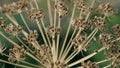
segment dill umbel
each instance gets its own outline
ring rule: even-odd
[[[114,9],[110,3],[102,3],[98,5],[97,4],[97,8],[94,6],[97,1],[98,0],[90,0],[89,5],[87,1],[83,0],[45,0],[45,4],[47,5],[47,11],[45,11],[42,7],[41,9],[39,3],[44,0],[19,0],[19,1],[6,4],[2,5],[0,8],[1,15],[0,20],[0,35],[13,45],[9,49],[6,45],[10,45],[6,43],[5,45],[1,42],[0,47],[0,55],[4,57],[7,57],[7,60],[0,58],[0,62],[5,63],[19,67],[24,68],[101,68],[99,64],[110,61],[111,63],[105,66],[103,66],[103,68],[107,68],[111,67],[115,68],[120,66],[120,25],[118,24],[111,26],[113,27],[108,26],[109,22],[105,20],[110,16],[116,14]],[[93,57],[103,51],[106,52],[107,57],[102,60],[98,61],[91,61],[90,58],[95,58]],[[88,55],[84,56],[80,56],[91,49],[93,44],[92,42],[96,42],[100,45],[95,45],[97,46],[101,45],[101,47]],[[34,64],[30,61],[25,60],[29,57],[35,60],[37,64]],[[69,17],[69,21],[67,25],[65,25],[66,21],[62,20],[67,17]],[[30,22],[34,22],[34,27],[37,27],[37,29],[33,29]],[[8,37],[8,35],[17,38],[14,40]],[[19,16],[20,20],[19,21],[15,15]],[[74,60],[76,56],[79,57],[74,62]],[[76,10],[78,13],[76,18]],[[15,40],[18,40],[18,44]],[[65,28],[62,26],[67,26]],[[9,20],[10,22],[7,21]],[[24,36],[19,36],[22,35]],[[38,41],[41,40],[43,41]]]

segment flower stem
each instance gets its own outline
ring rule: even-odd
[[[49,18],[51,27],[53,25],[53,21],[52,17],[51,6],[50,0],[47,0],[48,10]]]
[[[41,33],[43,39],[46,46],[48,46],[48,44],[45,37],[44,33],[40,24],[38,20],[36,20],[36,22]]]
[[[0,35],[1,35],[11,43],[15,46],[20,47],[19,45],[7,37],[0,31]]]
[[[42,25],[45,32],[46,37],[48,41],[50,47],[51,47],[51,43],[47,33],[46,30],[45,25],[43,19],[41,19]]]
[[[72,14],[70,20],[70,22],[68,26],[68,27],[65,38],[64,39],[64,40],[60,54],[59,59],[62,57],[62,54],[67,40],[69,32],[71,27],[71,23],[73,19],[75,12],[76,5],[75,3],[73,9]]]
[[[24,23],[26,27],[30,34],[30,29],[27,24],[27,23],[24,18],[22,13],[20,13],[20,17],[22,18],[23,22]]]
[[[41,64],[45,67],[48,67],[40,61],[38,61],[40,60],[28,52],[26,54],[35,60]]]
[[[103,47],[101,48],[95,52],[94,52],[87,56],[81,59],[70,64],[67,66],[71,67],[75,65],[84,61],[92,57],[102,51],[106,49],[107,48]]]
[[[56,49],[56,58],[58,58],[57,55],[58,57],[58,52],[59,48],[58,48],[60,44],[59,39],[60,41],[60,34],[57,34],[57,45],[55,51]],[[58,21],[58,29],[60,29],[60,22],[61,18],[59,16]]]
[[[29,66],[19,64],[13,63],[0,59],[0,62],[2,62],[13,65],[25,68],[34,68]]]
[[[14,58],[16,60],[23,63],[30,65],[34,67],[39,68],[39,66],[37,65],[32,64],[28,62],[20,60],[18,60]],[[3,55],[7,57],[8,57],[10,56],[4,53],[1,53],[1,55]]]
[[[77,29],[76,27],[70,39],[64,52],[63,53],[61,60],[62,59],[63,60],[65,58],[72,47],[73,43],[72,44],[71,41],[72,43],[72,40]],[[71,44],[70,46],[70,43],[71,43]],[[79,32],[78,31],[78,33],[79,33]]]
[[[110,59],[101,60],[103,61],[96,62],[96,64],[99,64],[112,60],[112,58],[108,58]]]

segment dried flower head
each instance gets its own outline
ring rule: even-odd
[[[88,61],[86,62],[82,62],[81,66],[82,64],[82,68],[99,68],[99,65],[94,62]]]
[[[77,4],[77,6],[76,6],[78,10],[82,13],[85,13],[87,8],[86,9],[85,2],[84,0],[81,0],[76,2]]]
[[[74,28],[78,28],[82,30],[86,29],[88,25],[88,21],[87,23],[84,18],[78,18],[74,20],[73,20],[72,24]]]
[[[18,35],[18,33],[19,33],[24,29],[20,26],[14,26],[14,25],[10,23],[10,24],[6,26],[5,31],[6,33],[16,36],[14,35]]]
[[[84,44],[82,43],[87,40],[87,35],[83,35],[81,34],[77,36],[75,36],[77,37],[73,39],[74,50],[75,49],[76,50],[80,48],[81,48],[85,47],[80,45]]]
[[[27,35],[26,40],[29,42],[27,43],[36,42],[34,41],[38,38],[38,34],[36,30],[32,31],[31,29],[30,34]]]
[[[33,9],[35,8],[28,10],[28,17],[32,20],[40,20],[38,19],[43,18],[43,11],[40,9]]]
[[[62,0],[60,0],[56,2],[55,7],[56,10],[60,18],[66,15],[67,15],[68,11],[67,7],[66,6]]]
[[[114,35],[115,33],[115,35],[118,39],[120,36],[120,25],[118,24],[114,25],[111,29],[111,31]]]
[[[106,26],[105,19],[104,18],[95,16],[92,22],[93,22],[96,28],[101,31],[105,30]]]
[[[115,57],[120,54],[120,46],[118,45],[110,45],[108,50],[111,57]]]
[[[41,45],[42,50],[40,49],[36,49],[35,52],[36,55],[35,55],[38,59],[39,57],[39,61],[40,60],[42,64],[49,65],[52,60],[51,61],[52,57],[52,53],[49,47],[44,45]]]
[[[114,37],[110,34],[100,34],[99,36],[99,40],[101,44],[105,47],[108,47],[110,44],[111,46],[111,44],[114,39]]]
[[[59,34],[60,34],[60,28],[54,27],[55,26],[51,26],[47,28],[47,34],[51,37],[53,38]]]
[[[10,14],[19,13],[23,11],[24,11],[25,8],[27,8],[27,2],[24,0],[19,0],[21,1],[10,3],[11,4],[6,4],[2,7],[1,12],[2,10],[2,13]]]
[[[103,14],[107,16],[113,14],[113,9],[111,5],[109,4],[111,3],[104,3],[106,4],[101,4],[100,3],[99,8],[103,13]]]
[[[9,51],[9,56],[8,61],[13,62],[17,61],[24,60],[24,56],[26,51],[25,50],[23,46],[18,47],[14,46],[15,47],[9,50],[10,52]]]

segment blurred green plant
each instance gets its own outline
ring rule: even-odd
[[[1,7],[0,8],[1,13],[0,14],[0,42],[1,40],[0,49],[0,67],[5,68],[59,68],[108,68],[110,67],[115,68],[119,68],[120,66],[120,25],[119,20],[120,16],[119,12],[113,3],[111,3],[111,1],[104,2],[106,1],[90,0],[39,0],[21,0],[17,1],[17,0],[15,2],[9,1],[11,2],[6,1],[3,2]]]

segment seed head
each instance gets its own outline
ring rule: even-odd
[[[19,13],[23,11],[24,11],[25,8],[27,8],[27,2],[23,0],[19,0],[21,1],[10,3],[11,4],[6,4],[2,7],[1,11],[3,12],[1,13],[10,14]]]
[[[25,50],[23,46],[18,47],[14,46],[14,48],[10,49],[9,52],[9,56],[8,61],[13,62],[17,61],[24,60],[24,56],[26,51]]]
[[[95,16],[92,22],[93,22],[96,28],[101,31],[105,30],[106,26],[106,24],[104,18]]]
[[[19,34],[17,33],[19,33],[24,29],[20,26],[15,26],[11,23],[7,25],[5,29],[5,32],[9,34],[14,36],[17,35]]]
[[[73,39],[73,41],[74,49],[77,50],[82,47],[84,47],[80,45],[87,39],[87,35],[83,35],[81,34],[77,36],[75,36],[77,37]]]
[[[33,8],[33,9],[28,10],[28,17],[32,20],[38,20],[42,18],[43,18],[43,11],[41,9],[37,9]]]
[[[85,5],[85,1],[83,0],[78,1],[76,2],[77,6],[76,6],[78,10],[82,13],[85,13],[87,9]]]
[[[74,20],[73,20],[72,24],[74,28],[77,28],[82,30],[86,29],[88,24],[85,20],[84,18],[78,18]]]
[[[51,37],[53,38],[59,34],[60,34],[60,28],[52,26],[51,26],[47,28],[47,34]]]
[[[108,16],[112,14],[113,14],[113,9],[111,5],[109,4],[111,3],[106,3],[104,4],[100,4],[99,7],[100,11],[102,11],[104,15]]]
[[[66,6],[63,1],[60,0],[56,2],[55,7],[56,10],[60,18],[66,15],[67,15],[68,11],[67,7]]]
[[[99,64],[98,66],[95,62],[88,61],[86,62],[82,62],[81,66],[82,64],[82,68],[99,68]]]
[[[27,35],[26,40],[29,42],[27,43],[36,42],[34,41],[38,38],[38,34],[36,30],[32,31],[31,29],[30,34]]]
[[[120,25],[118,24],[114,25],[111,29],[111,33],[113,33],[118,39],[120,36]]]

